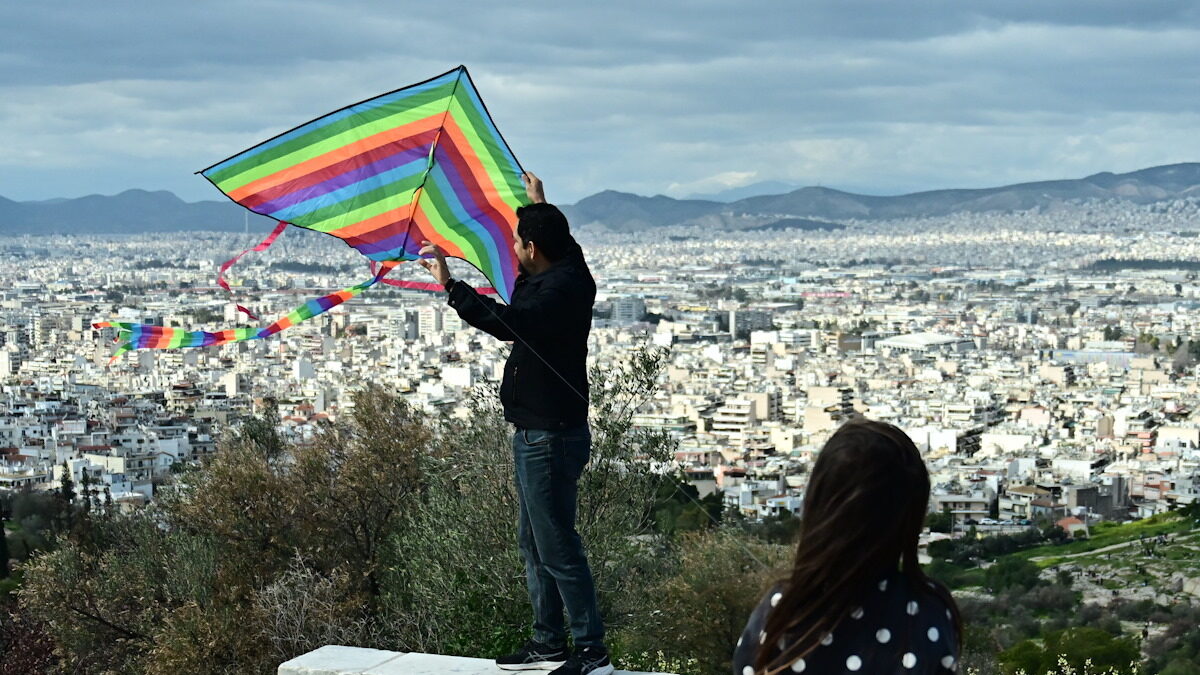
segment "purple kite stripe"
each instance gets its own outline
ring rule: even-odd
[[[440,169],[453,189],[457,199],[467,213],[486,230],[494,243],[503,272],[499,277],[505,279],[516,277],[511,257],[504,254],[504,250],[511,242],[512,230],[496,221],[495,216],[499,215],[494,207],[485,201],[481,206],[478,200],[485,188],[472,178],[471,183],[475,188],[468,185],[460,170],[460,164],[466,164],[466,160],[454,143],[440,145],[435,151],[435,159],[441,158],[449,161],[437,161],[436,168]]]
[[[396,168],[427,156],[429,151],[427,147],[418,147],[401,151],[342,174],[338,175],[307,188],[300,189],[254,207],[259,212],[274,213],[308,200],[313,199],[372,177],[380,173]]]
[[[385,252],[403,246],[409,236],[407,229],[405,232],[391,235],[383,239],[356,245],[356,248],[365,254]],[[408,222],[407,218],[403,221],[396,222]]]

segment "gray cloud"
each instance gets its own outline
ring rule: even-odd
[[[0,193],[20,200],[118,191],[131,187],[171,189],[187,199],[216,198],[215,190],[191,173],[276,133],[341,106],[467,63],[498,124],[525,165],[545,176],[555,197],[569,202],[604,188],[671,194],[768,179],[885,193],[1071,176],[1200,158],[1196,129],[1200,86],[1200,11],[1189,2],[879,1],[623,2],[510,6],[483,2],[402,3],[215,0],[201,3],[70,2],[8,3],[0,11]]]

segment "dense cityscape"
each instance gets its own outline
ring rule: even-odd
[[[888,421],[907,431],[925,457],[934,484],[930,510],[948,521],[923,535],[921,544],[1060,527],[1067,537],[1084,537],[1098,525],[1149,518],[1195,503],[1200,495],[1200,424],[1193,415],[1199,403],[1200,203],[1193,199],[1152,204],[1072,203],[1026,212],[961,214],[936,218],[845,222],[843,229],[714,232],[695,226],[616,234],[596,222],[575,227],[599,286],[590,347],[592,367],[606,369],[638,350],[667,350],[657,389],[632,419],[641,428],[670,432],[675,460],[659,470],[684,476],[700,499],[717,493],[728,516],[759,522],[800,514],[807,474],[821,445],[842,422],[856,415]],[[474,389],[497,386],[508,346],[464,325],[440,293],[377,288],[320,317],[268,339],[215,348],[132,351],[112,361],[114,331],[92,329],[93,322],[117,319],[210,330],[249,324],[233,303],[248,305],[266,321],[318,294],[354,283],[369,274],[355,253],[332,239],[297,230],[263,253],[249,255],[228,273],[233,295],[215,286],[215,267],[255,241],[255,234],[20,236],[3,240],[0,432],[0,491],[58,490],[64,479],[90,487],[87,499],[129,510],[141,509],[186,466],[202,464],[217,451],[220,437],[242,420],[276,405],[285,435],[300,444],[353,409],[353,393],[372,383],[398,393],[422,410],[467,420]],[[1126,584],[1119,564],[1095,559],[1069,561],[1085,601],[1142,600],[1171,604],[1200,597],[1200,558],[1142,561]],[[424,271],[412,264],[401,271],[412,279]],[[460,261],[454,273],[471,276]]]
[[[980,520],[997,497],[1005,520],[1037,514],[1119,518],[1148,516],[1194,499],[1200,428],[1189,418],[1196,405],[1200,247],[1197,201],[1160,205],[1098,204],[1038,213],[988,214],[850,225],[843,231],[710,233],[693,227],[613,236],[594,224],[579,234],[600,285],[591,352],[599,368],[642,343],[670,349],[670,367],[652,403],[639,413],[638,424],[669,429],[679,437],[678,463],[699,482],[712,481],[747,512],[797,511],[807,464],[838,421],[856,413],[900,424],[927,454],[940,494],[962,519]],[[55,482],[64,460],[77,481],[86,470],[118,500],[150,500],[155,480],[176,464],[204,458],[225,425],[274,398],[291,433],[303,436],[312,424],[346,409],[349,393],[367,380],[404,393],[419,405],[460,415],[471,387],[496,383],[507,347],[470,328],[435,294],[380,289],[273,339],[222,348],[135,351],[109,364],[114,331],[93,331],[91,323],[115,318],[209,331],[250,322],[214,283],[214,269],[253,235],[10,237],[4,255],[3,426],[6,489]],[[236,299],[268,318],[282,313],[309,297],[367,275],[351,250],[301,230],[257,258],[247,257],[233,272]],[[1031,482],[1040,486],[1035,500],[1011,489]]]

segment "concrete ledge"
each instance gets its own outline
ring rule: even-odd
[[[435,675],[442,674],[465,675],[495,675],[511,672],[499,669],[492,660],[431,654],[394,652],[374,649],[328,645],[281,664],[278,669],[278,675]],[[674,675],[667,673],[641,673],[616,669],[614,675]],[[549,672],[545,671],[524,671],[529,672]]]
[[[369,669],[379,666],[402,655],[401,653],[382,650],[332,645],[328,645],[290,660],[279,666],[277,675],[335,675],[363,673]]]

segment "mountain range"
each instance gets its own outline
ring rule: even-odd
[[[805,187],[781,194],[752,196],[727,202],[699,199],[675,199],[661,195],[649,197],[609,190],[592,195],[572,205],[560,205],[573,226],[601,225],[615,231],[633,231],[673,225],[705,225],[722,228],[777,227],[812,227],[848,219],[881,219],[938,216],[962,212],[1010,211],[1052,206],[1074,200],[1120,200],[1143,203],[1186,197],[1200,197],[1200,163],[1183,163],[1149,168],[1124,174],[1100,173],[1083,178],[1024,183],[993,188],[936,190],[895,196],[869,196],[820,187]],[[230,201],[185,202],[170,192],[134,190],[111,196],[93,195],[80,198],[19,202],[0,197],[0,234],[175,232],[203,230],[240,231],[245,225],[247,211]],[[251,213],[247,220],[257,230],[269,225],[272,220]]]

